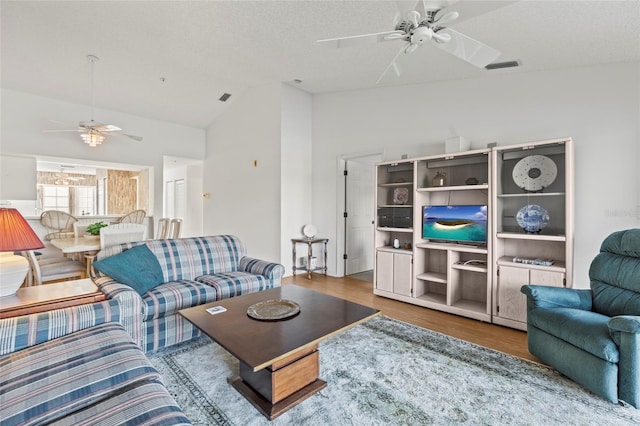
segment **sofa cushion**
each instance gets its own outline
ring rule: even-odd
[[[22,424],[27,420],[32,424],[42,424],[54,421],[69,413],[88,407],[118,393],[125,388],[144,381],[158,381],[161,376],[131,339],[122,326],[115,323],[105,323],[0,357],[0,369],[2,373],[0,380],[0,410],[3,414],[2,425]]]
[[[140,382],[118,394],[64,418],[50,424],[57,426],[75,426],[79,424],[97,426],[102,425],[106,426],[121,425],[160,425],[164,426],[175,425],[191,425],[191,423],[162,384],[155,382]]]
[[[146,245],[139,245],[126,250],[119,254],[93,262],[93,268],[106,275],[116,280],[129,286],[141,295],[165,281],[162,270],[157,258],[149,249]]]
[[[228,235],[220,235],[218,236],[196,237],[190,238],[146,241],[146,244],[155,255],[159,261],[165,277],[164,282],[184,280],[191,280],[200,275],[224,272],[232,272],[238,270],[240,261],[246,254],[246,250],[243,244],[237,237]]]
[[[206,284],[214,288],[217,294],[217,300],[218,300],[255,292],[267,289],[268,280],[262,275],[256,275],[245,272],[229,272],[225,273],[210,274],[196,277],[195,280]]]
[[[618,363],[619,353],[617,346],[610,336],[608,326],[609,317],[590,311],[568,308],[555,308],[551,309],[536,308],[529,310],[527,320],[529,325],[535,327],[599,358],[612,363]]]
[[[143,320],[146,321],[176,314],[181,309],[187,308],[219,300],[217,291],[209,285],[192,280],[182,280],[178,281],[173,281],[162,284],[147,292],[143,297],[144,310],[143,315]]]

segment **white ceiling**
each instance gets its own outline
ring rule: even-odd
[[[90,68],[85,55],[94,54],[101,58],[95,67],[95,107],[202,128],[207,126],[248,87],[270,83],[303,80],[297,87],[311,94],[375,87],[375,82],[403,43],[398,41],[347,49],[324,49],[313,43],[319,39],[393,30],[397,8],[394,1],[63,1],[3,1],[1,5],[1,81],[2,87],[90,106]],[[432,46],[422,46],[411,56],[412,68],[393,84],[410,84],[443,80],[487,77],[507,73],[545,70],[619,62],[640,62],[640,0],[614,1],[557,1],[522,0],[451,27],[502,51],[499,61],[519,59],[523,66],[515,70],[488,71],[476,68]],[[226,104],[217,100],[225,92],[233,95]],[[72,117],[73,121],[85,120],[89,117]]]

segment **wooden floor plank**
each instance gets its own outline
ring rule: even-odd
[[[455,337],[519,357],[538,362],[542,362],[528,352],[527,345],[527,336],[525,332],[438,311],[374,295],[372,283],[348,277],[341,278],[329,277],[314,274],[310,281],[306,276],[287,277],[283,279],[283,284],[294,284],[377,309],[385,316]]]

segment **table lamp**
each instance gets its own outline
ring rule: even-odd
[[[24,281],[30,266],[26,258],[22,256],[16,255],[13,252],[44,248],[44,245],[36,234],[17,209],[11,208],[0,208],[0,297],[14,295]]]

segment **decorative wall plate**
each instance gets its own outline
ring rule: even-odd
[[[276,321],[290,318],[296,315],[300,312],[300,307],[296,302],[281,299],[279,300],[271,300],[259,302],[250,306],[247,310],[247,315],[252,318],[264,321]]]
[[[408,188],[404,187],[399,187],[401,188],[395,188],[393,194],[393,204],[400,205],[406,204],[408,202],[409,194]]]
[[[538,205],[526,205],[517,212],[516,219],[519,226],[523,228],[526,232],[533,233],[540,232],[549,223],[550,217],[546,209]]]
[[[515,166],[512,172],[513,179],[517,186],[527,191],[532,192],[540,191],[549,186],[555,181],[557,174],[557,167],[554,161],[547,156],[537,155],[531,155],[520,160]]]
[[[304,226],[302,231],[303,231],[304,236],[310,239],[314,237],[317,233],[317,229],[315,225],[309,224]]]

